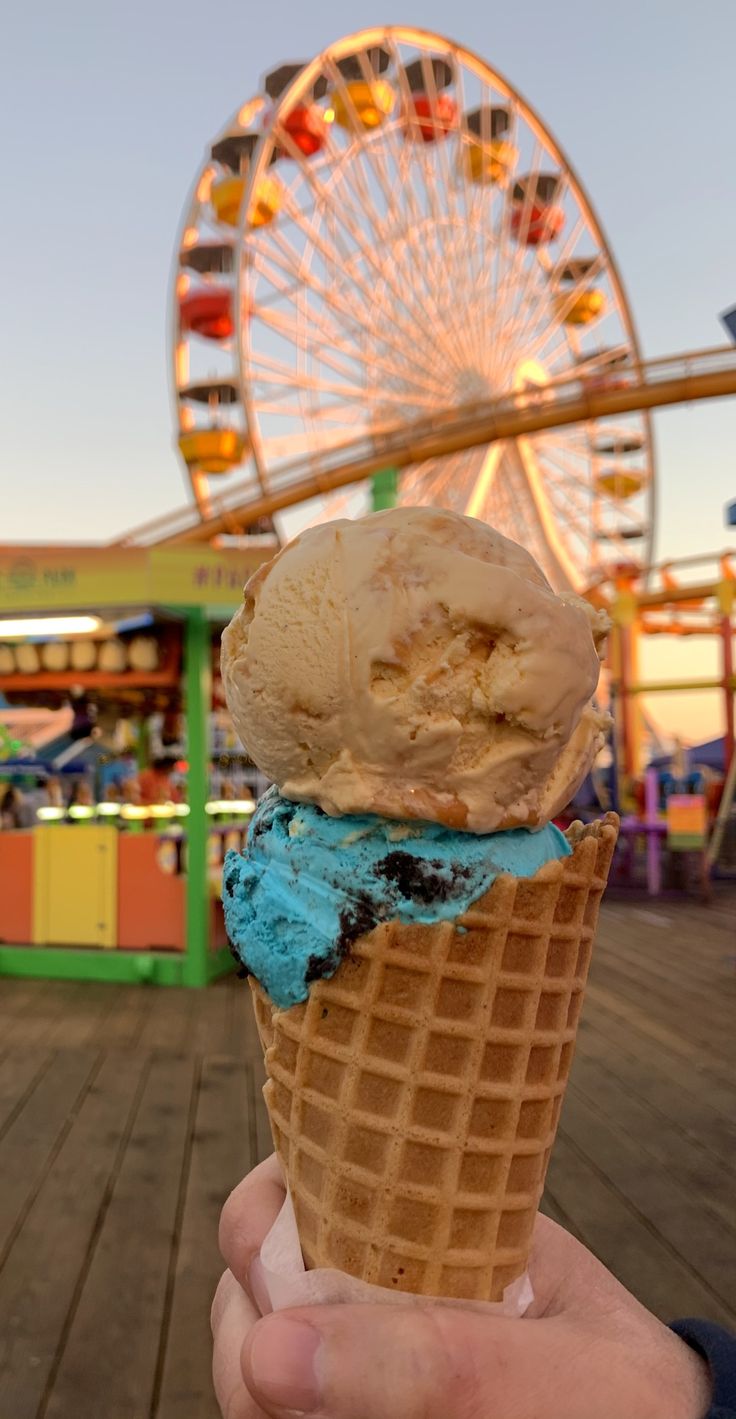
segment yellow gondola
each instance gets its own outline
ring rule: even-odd
[[[178,441],[181,455],[188,466],[209,474],[222,474],[239,465],[242,461],[245,449],[245,437],[241,432],[231,429],[205,429],[182,433]]]
[[[617,500],[624,501],[631,498],[640,492],[644,484],[644,475],[640,470],[614,467],[602,471],[597,475],[596,484],[599,491],[603,492]]]
[[[335,123],[350,131],[358,131],[362,128],[370,130],[379,127],[392,112],[395,101],[395,94],[390,84],[381,78],[370,82],[355,79],[344,84],[344,89],[335,90],[329,97]]]
[[[518,149],[511,143],[502,139],[496,139],[488,142],[472,141],[463,148],[463,159],[466,176],[473,182],[479,184],[497,184],[506,180],[518,161]]]
[[[605,307],[605,297],[603,291],[597,288],[593,288],[582,292],[571,299],[570,293],[564,290],[560,291],[556,298],[555,304],[558,315],[566,325],[582,326],[590,323],[601,315]]]
[[[212,185],[210,198],[218,220],[232,226],[238,226],[246,181],[244,176],[230,176]],[[252,198],[248,219],[252,227],[267,225],[276,215],[280,209],[283,201],[283,188],[277,178],[265,177],[259,183]]]

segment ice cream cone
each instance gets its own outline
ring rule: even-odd
[[[487,893],[456,921],[419,926],[389,921],[357,939],[332,978],[313,982],[307,1003],[280,1011],[251,977],[257,1024],[265,1052],[268,1079],[264,1091],[276,1147],[292,1195],[306,1267],[335,1267],[380,1286],[427,1295],[499,1301],[506,1286],[523,1272],[570,1067],[599,908],[618,832],[617,816],[609,813],[602,821],[568,830],[572,856],[549,862],[531,878],[498,877]]]

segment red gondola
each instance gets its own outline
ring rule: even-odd
[[[440,93],[433,99],[429,95],[421,93],[411,98],[412,117],[407,129],[407,136],[413,138],[420,137],[426,144],[447,136],[456,125],[458,120],[458,109],[456,103],[448,94]]]
[[[511,215],[511,230],[515,239],[521,240],[530,247],[557,240],[564,226],[565,217],[562,208],[534,202],[525,211],[523,204],[514,208]]]
[[[286,116],[280,125],[303,155],[311,156],[321,150],[326,140],[326,126],[324,117],[319,107],[313,104],[296,105]]]
[[[193,291],[182,298],[180,302],[180,320],[182,329],[211,340],[224,340],[230,338],[234,331],[232,312],[231,292],[224,290],[200,290]]]
[[[528,246],[535,246],[555,241],[560,235],[565,223],[564,210],[554,202],[560,190],[560,179],[558,174],[534,173],[523,178],[514,186],[513,197],[514,204],[510,224],[513,237]]]

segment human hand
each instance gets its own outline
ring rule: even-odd
[[[292,1419],[303,1414],[319,1419],[571,1419],[703,1419],[710,1403],[710,1384],[706,1364],[690,1348],[640,1305],[583,1246],[547,1217],[537,1218],[529,1269],[536,1299],[523,1321],[429,1303],[425,1305],[340,1305],[299,1308],[267,1316],[257,1253],[285,1198],[278,1163],[272,1157],[246,1178],[227,1200],[221,1219],[219,1244],[228,1267],[213,1304],[215,1388],[224,1419]]]

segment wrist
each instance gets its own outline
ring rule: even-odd
[[[709,1366],[704,1356],[682,1339],[673,1335],[674,1345],[668,1345],[665,1359],[666,1377],[663,1373],[662,1400],[661,1419],[707,1419],[713,1396],[713,1386]]]

